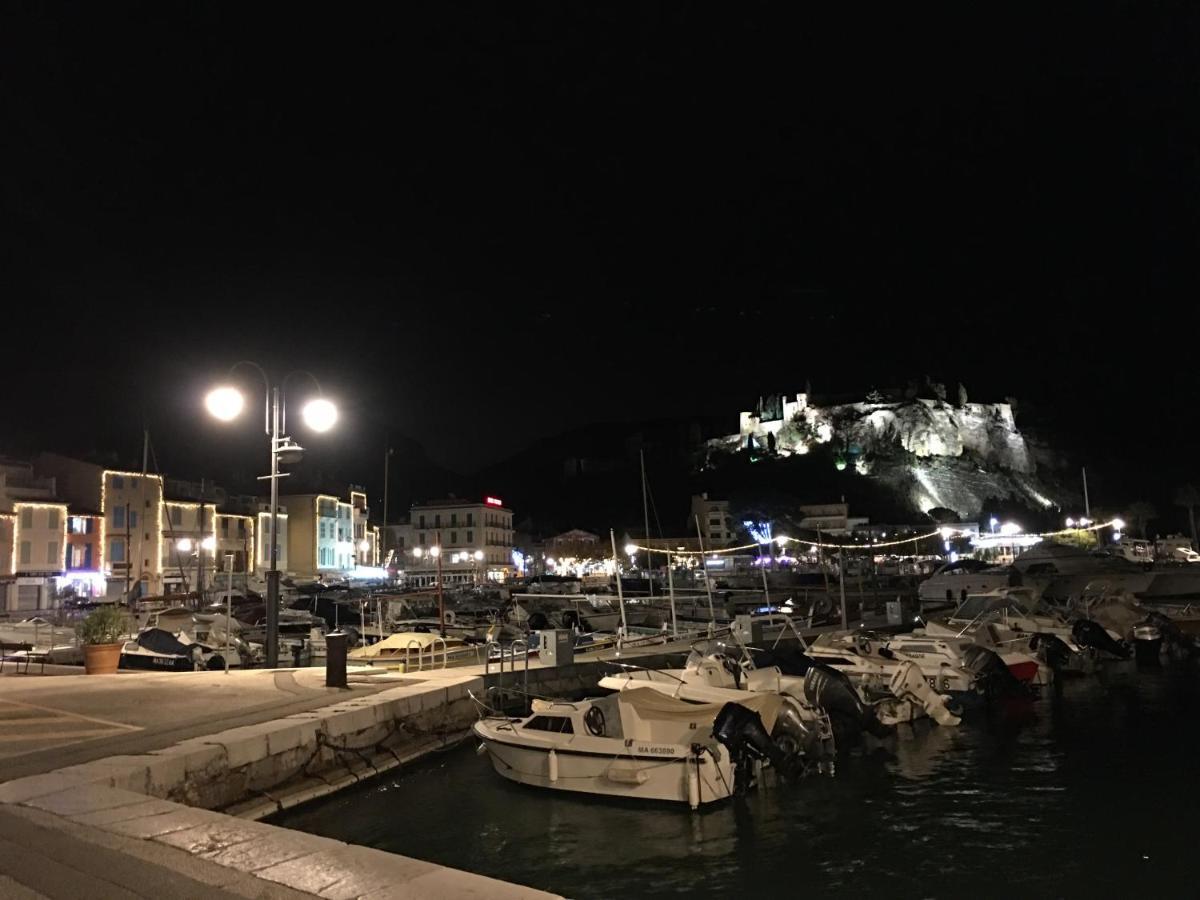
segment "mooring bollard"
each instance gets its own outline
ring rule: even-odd
[[[326,687],[332,687],[347,688],[347,635],[339,631],[326,634]]]

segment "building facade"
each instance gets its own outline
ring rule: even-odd
[[[441,556],[441,575],[444,584],[463,584],[490,581],[502,582],[513,576],[513,513],[499,498],[489,496],[478,502],[453,498],[412,506],[408,525],[397,528],[397,546],[405,549],[403,564],[407,583],[418,586],[436,583],[438,570],[437,559],[429,550],[436,547]]]
[[[691,515],[693,528],[698,521],[700,530],[703,535],[706,548],[727,546],[733,543],[735,536],[735,528],[730,514],[729,501],[710,499],[707,493],[692,496],[691,503]]]
[[[286,536],[281,525],[281,536],[287,544],[287,571],[301,577],[352,576],[361,568],[379,566],[379,528],[370,525],[367,495],[360,490],[350,490],[348,501],[329,494],[288,495],[280,498],[280,505],[287,513]]]

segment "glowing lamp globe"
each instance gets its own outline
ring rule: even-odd
[[[841,456],[838,456],[835,461],[835,466],[838,471],[844,471],[847,466],[847,462],[845,458]]]
[[[637,546],[631,543],[625,545],[625,551],[627,555],[634,556],[637,552]]]
[[[412,552],[414,557],[420,559],[423,554],[423,550],[419,547],[415,547]]]
[[[208,412],[216,418],[223,421],[231,421],[239,415],[244,405],[244,400],[240,392],[235,387],[223,386],[214,389],[206,395],[205,404]]]
[[[436,545],[429,548],[428,552],[430,556],[436,557],[440,556],[440,546]]]
[[[476,550],[474,553],[474,559],[477,561],[482,561],[484,557],[484,553],[480,550]]]
[[[204,538],[201,542],[202,549],[209,551],[215,550],[216,545],[216,541],[215,537],[210,535]]]
[[[330,430],[337,421],[337,409],[333,403],[323,398],[319,398],[308,402],[303,408],[302,415],[307,426],[314,431],[323,432]]]
[[[191,539],[187,538],[182,538],[177,543],[177,549],[183,553],[189,553],[193,548],[193,543]]]
[[[365,538],[359,542],[359,550],[364,553],[368,551],[370,547],[369,543]]]

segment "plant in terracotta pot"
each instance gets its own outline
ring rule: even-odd
[[[115,606],[101,606],[92,612],[77,625],[77,632],[84,646],[85,660],[85,670],[87,674],[114,674],[118,668],[122,646],[121,639],[128,629],[126,618],[122,611]]]

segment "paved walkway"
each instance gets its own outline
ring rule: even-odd
[[[469,685],[478,689],[480,680],[462,668],[407,675],[351,671],[351,681],[371,681],[342,691],[324,688],[324,669],[221,673],[157,673],[126,677],[72,676],[0,680],[0,733],[12,738],[0,750],[20,749],[0,760],[0,898],[63,898],[264,898],[268,900],[320,897],[330,900],[406,900],[435,897],[499,900],[554,900],[541,891],[422,861],[165,800],[194,773],[201,787],[206,776],[219,786],[223,777],[246,778],[290,758],[307,732],[338,736],[358,734],[462,700]]]
[[[339,702],[348,691],[324,687],[324,668],[292,670],[256,670],[185,673],[143,673],[113,676],[69,675],[44,678],[36,675],[0,678],[0,782],[114,755],[146,753],[194,737],[238,726],[254,724]],[[349,692],[368,695],[396,683],[362,683],[352,682]]]

